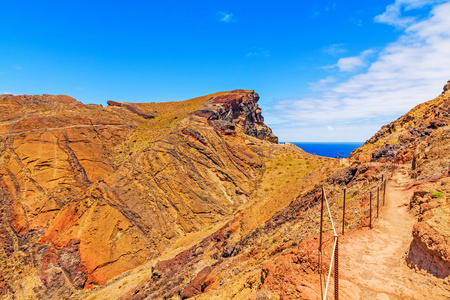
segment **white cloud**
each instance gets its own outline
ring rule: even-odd
[[[334,83],[337,82],[338,79],[335,77],[329,76],[316,82],[308,83],[309,85],[309,89],[312,91],[321,91],[327,88],[328,88],[329,85]]]
[[[376,60],[369,65],[366,71],[353,75],[342,81],[341,77],[328,77],[310,85],[311,94],[307,95],[300,99],[291,99],[280,101],[274,108],[273,114],[284,116],[284,123],[279,122],[272,128],[282,141],[362,141],[368,139],[382,126],[404,114],[418,104],[431,99],[440,94],[443,86],[450,77],[450,7],[450,3],[435,5],[427,19],[421,21],[417,20],[406,27],[398,40],[384,47],[377,55]],[[354,58],[341,58],[335,66],[342,71],[347,71],[364,66],[364,55],[369,55],[364,53]],[[402,1],[405,8],[413,8],[426,1]],[[332,137],[325,124],[333,124],[334,131]]]
[[[364,51],[358,56],[349,57],[341,58],[338,60],[337,64],[329,66],[325,66],[324,68],[326,69],[330,69],[337,68],[342,72],[353,72],[367,66],[367,60],[369,56],[375,53],[375,51],[370,49]]]
[[[377,22],[395,26],[401,28],[405,28],[409,26],[415,22],[418,18],[411,16],[402,16],[402,11],[408,11],[421,8],[430,5],[445,2],[441,0],[397,0],[392,4],[387,6],[386,10],[383,14],[376,16],[374,20]]]
[[[84,88],[82,87],[77,87],[77,90],[84,90]]]
[[[339,59],[339,60],[336,65],[339,69],[340,71],[349,72],[355,71],[361,68],[366,66],[366,62],[364,61],[364,57],[360,56],[355,56],[357,57],[348,57]]]
[[[223,12],[225,11],[220,11],[217,13],[219,20],[219,21],[227,23],[234,22],[236,22],[236,19],[233,13]]]
[[[312,19],[313,17],[313,19],[318,17],[322,14],[318,11],[314,11],[311,16]]]
[[[22,67],[20,66],[14,66],[14,69],[18,70],[22,70]]]

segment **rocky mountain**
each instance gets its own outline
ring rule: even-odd
[[[268,211],[254,219],[249,217],[245,224],[246,228],[252,228],[286,203],[290,198],[279,200],[277,193],[281,187],[291,184],[297,190],[304,188],[308,183],[294,184],[303,176],[314,179],[316,169],[325,169],[326,159],[317,159],[295,147],[279,145],[277,139],[265,124],[257,103],[259,96],[251,90],[235,90],[178,102],[156,103],[129,103],[109,101],[107,107],[83,104],[70,97],[62,95],[24,96],[0,95],[0,191],[1,211],[0,230],[1,292],[7,297],[32,295],[56,299],[66,297],[77,291],[104,284],[115,276],[198,240],[255,202]],[[287,168],[281,157],[290,160]]]
[[[392,167],[398,166],[409,171],[410,183],[407,195],[412,192],[414,196],[410,200],[410,210],[417,213],[418,223],[412,228],[406,228],[414,237],[405,256],[392,258],[400,263],[399,268],[408,266],[414,270],[409,273],[403,269],[403,275],[426,282],[407,287],[416,290],[401,292],[419,299],[428,299],[430,290],[434,289],[432,299],[444,299],[450,295],[448,284],[449,259],[448,208],[446,181],[448,165],[435,161],[439,158],[445,159],[446,155],[424,156],[439,151],[438,143],[446,144],[443,130],[448,129],[446,120],[450,93],[446,91],[440,96],[415,108],[409,113],[383,128],[348,158],[352,165],[341,165],[320,176],[304,189],[296,191],[290,201],[273,209],[278,211],[248,227],[244,225],[246,219],[258,217],[257,203],[249,207],[221,228],[198,243],[174,256],[150,262],[138,272],[119,278],[108,287],[92,291],[87,294],[105,298],[120,294],[122,299],[322,299],[325,272],[329,267],[332,245],[331,223],[325,219],[324,251],[322,255],[317,254],[320,214],[321,187],[324,186],[330,202],[332,215],[339,216],[342,206],[342,189],[347,188],[345,226],[351,237],[363,234],[370,224],[369,193],[376,193],[382,179],[392,175]],[[341,280],[340,293],[347,299],[359,299],[378,295],[372,289],[384,289],[369,283],[369,291],[352,275]],[[427,164],[440,164],[442,169],[425,172]],[[400,295],[380,293],[380,297],[386,296],[395,299]],[[423,272],[417,278],[411,272]],[[436,176],[444,180],[435,184]],[[127,285],[130,280],[135,280],[136,284]],[[423,177],[417,181],[419,172]],[[434,182],[430,187],[424,183]],[[334,224],[340,228],[343,223]]]
[[[322,257],[317,254],[322,186],[330,203],[330,214],[338,217],[343,207],[342,190],[347,188],[345,226],[352,236],[363,235],[369,224],[369,195],[389,176],[396,165],[407,171],[409,181],[408,192],[413,194],[409,207],[416,215],[418,223],[410,229],[414,239],[405,257],[399,259],[411,268],[427,272],[426,282],[439,287],[439,295],[450,295],[442,286],[448,276],[450,252],[448,189],[448,135],[450,116],[450,90],[444,88],[444,93],[435,99],[418,106],[404,116],[384,127],[346,160],[318,157],[289,144],[280,145],[270,129],[264,125],[257,94],[249,90],[223,92],[179,102],[155,103],[130,103],[109,101],[107,107],[83,104],[67,96],[22,96],[0,95],[0,196],[2,217],[0,221],[0,291],[3,298],[77,299],[321,299],[322,278],[328,269],[333,237],[330,221],[326,219]],[[359,299],[365,295],[356,282],[346,277],[340,289],[345,299]]]

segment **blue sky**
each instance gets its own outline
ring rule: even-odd
[[[450,75],[450,1],[429,0],[333,1],[140,1],[136,0],[120,1],[1,1],[2,21],[0,25],[0,93],[27,94],[67,94],[84,103],[106,104],[107,100],[138,102],[183,100],[215,92],[236,89],[254,89],[261,97],[260,102],[266,121],[281,141],[302,142],[324,141],[359,142],[368,139],[383,125],[405,113],[415,105],[438,96]]]

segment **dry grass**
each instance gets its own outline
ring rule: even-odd
[[[265,163],[266,169],[258,187],[257,193],[254,197],[255,204],[247,209],[242,215],[241,220],[241,229],[245,232],[250,231],[269,219],[275,213],[287,205],[304,192],[312,188],[315,184],[323,179],[339,168],[339,160],[311,155],[301,151],[287,147],[279,147],[279,149],[274,151]]]

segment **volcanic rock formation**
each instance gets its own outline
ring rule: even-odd
[[[450,79],[449,81],[448,79],[447,84],[444,85],[443,89],[443,93],[444,93],[449,90],[450,90]]]
[[[301,191],[284,207],[279,207],[277,212],[251,226],[244,225],[247,216],[257,217],[257,213],[250,207],[220,229],[197,244],[171,258],[157,261],[152,266],[151,272],[120,299],[322,299],[324,274],[331,253],[331,224],[325,220],[327,231],[324,240],[323,264],[319,266],[317,246],[321,186],[326,186],[326,194],[331,204],[331,215],[338,215],[342,207],[341,193],[343,188],[347,188],[347,212],[344,217],[347,230],[357,231],[369,225],[369,195],[389,173],[385,169],[394,164],[403,164],[406,168],[414,163],[415,167],[410,174],[417,196],[411,200],[411,209],[417,209],[419,223],[410,229],[414,238],[407,255],[393,259],[418,270],[431,274],[422,281],[430,284],[414,293],[426,299],[431,288],[437,291],[431,298],[442,299],[450,295],[450,289],[445,285],[449,282],[438,280],[448,278],[448,223],[448,183],[448,152],[447,134],[450,112],[450,93],[446,92],[434,100],[420,105],[404,116],[384,127],[361,147],[352,153],[349,160],[353,162],[350,166],[329,172],[324,180]],[[358,299],[367,295],[353,281],[341,280],[341,294],[346,299]],[[388,295],[395,298],[400,295]],[[379,294],[381,298],[387,294]]]
[[[277,143],[277,139],[263,122],[261,111],[257,106],[258,94],[248,90],[228,91],[181,102],[157,103],[126,103],[110,101],[107,108],[97,105],[85,105],[68,96],[60,95],[24,96],[0,95],[0,186],[1,216],[0,233],[2,269],[0,279],[3,293],[15,293],[24,277],[32,277],[36,283],[30,289],[53,298],[66,297],[73,290],[105,284],[107,280],[164,253],[166,249],[181,237],[197,232],[228,218],[240,207],[248,201],[262,175],[262,157],[257,154],[256,143]],[[37,272],[28,271],[26,265],[34,266]]]
[[[324,273],[328,270],[333,238],[331,221],[325,220],[323,252],[319,257],[318,240],[322,186],[329,202],[331,216],[342,212],[342,190],[346,188],[346,214],[341,216],[349,236],[362,236],[370,224],[369,195],[388,175],[395,164],[401,164],[410,183],[410,208],[417,216],[418,223],[410,230],[414,238],[406,255],[395,260],[427,275],[423,281],[432,285],[437,297],[446,297],[450,292],[443,283],[449,278],[449,206],[447,198],[450,193],[450,89],[445,92],[435,99],[418,106],[399,119],[385,126],[346,160],[317,157],[287,143],[281,145],[264,122],[257,104],[259,96],[249,89],[224,92],[179,102],[155,103],[129,103],[109,101],[109,106],[85,105],[67,96],[0,96],[0,263],[0,295],[6,299],[33,297],[48,299],[278,299],[321,299]],[[364,298],[365,294],[355,281],[341,280],[342,298]]]

